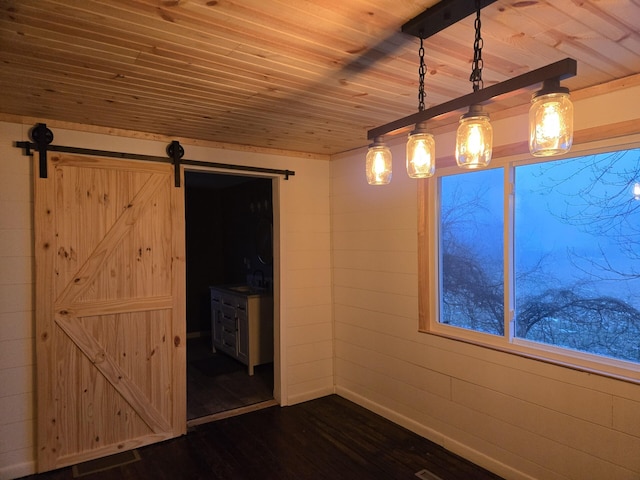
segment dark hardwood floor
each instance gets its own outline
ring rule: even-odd
[[[285,480],[315,479],[350,480],[372,479],[377,480],[416,479],[416,473],[427,468],[429,473],[419,478],[430,480],[496,480],[500,478],[468,462],[421,437],[339,396],[333,395],[289,407],[276,406],[229,418],[191,428],[186,436],[138,449],[140,460],[131,463],[81,477],[86,480],[142,479],[246,480],[270,479]],[[31,480],[66,480],[74,478],[70,467],[24,478]]]
[[[253,377],[248,375],[246,366],[224,353],[212,353],[211,338],[205,336],[189,339],[187,343],[187,419],[191,420],[255,404],[273,399],[273,363],[255,366]]]

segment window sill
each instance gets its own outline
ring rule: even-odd
[[[418,329],[423,333],[511,355],[580,372],[620,381],[640,386],[640,366],[634,363],[575,352],[551,346],[520,339],[516,339],[511,343],[500,342],[504,337],[495,336],[495,340],[484,337],[494,337],[493,335],[470,331],[450,326],[439,326],[442,330],[430,330]],[[464,330],[465,337],[458,334],[459,330]],[[456,332],[450,332],[446,330],[453,330]],[[598,361],[594,360],[594,356]]]

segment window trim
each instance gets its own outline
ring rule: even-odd
[[[511,281],[505,281],[504,292],[505,332],[503,336],[485,333],[440,323],[438,306],[439,272],[437,262],[439,245],[436,239],[439,226],[439,178],[454,173],[461,173],[460,168],[445,166],[438,169],[433,177],[418,182],[418,299],[419,331],[428,334],[538,361],[636,384],[640,384],[640,364],[572,350],[515,337],[512,330],[515,302]],[[515,169],[509,167],[543,162],[640,147],[640,133],[574,146],[570,155],[543,159],[533,158],[528,153],[516,153],[495,158],[489,168],[504,168],[504,176],[513,176]],[[512,219],[503,229],[504,241],[504,254],[513,259],[513,229],[514,195],[510,192],[505,194],[504,217]],[[513,262],[505,262],[504,279],[513,279]],[[506,185],[513,185],[513,178],[506,178]]]

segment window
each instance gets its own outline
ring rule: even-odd
[[[627,375],[640,379],[640,148],[549,160],[531,159],[499,163],[491,169],[460,173],[459,169],[441,170],[428,184],[430,251],[425,244],[420,247],[433,267],[427,274],[430,297],[438,301],[429,303],[428,320],[421,319],[421,326],[428,331],[507,350]]]
[[[440,226],[440,322],[476,331],[504,335],[503,294],[503,194],[502,169],[490,169],[442,177],[440,183],[441,195]]]

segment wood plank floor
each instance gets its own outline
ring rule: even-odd
[[[255,367],[253,376],[249,376],[246,366],[223,353],[212,353],[211,337],[200,337],[188,340],[187,345],[187,419],[190,420],[255,404],[273,399],[273,380],[274,376],[273,363],[261,365]]]
[[[371,480],[416,479],[415,473],[426,468],[432,475],[421,477],[428,480],[496,480],[500,478],[448,452],[435,444],[339,396],[333,395],[289,407],[277,406],[191,428],[186,436],[138,449],[141,460],[125,465],[81,477],[85,480],[143,479],[246,480],[271,479],[276,480],[325,479]],[[31,480],[68,480],[73,478],[71,467],[24,478]]]

